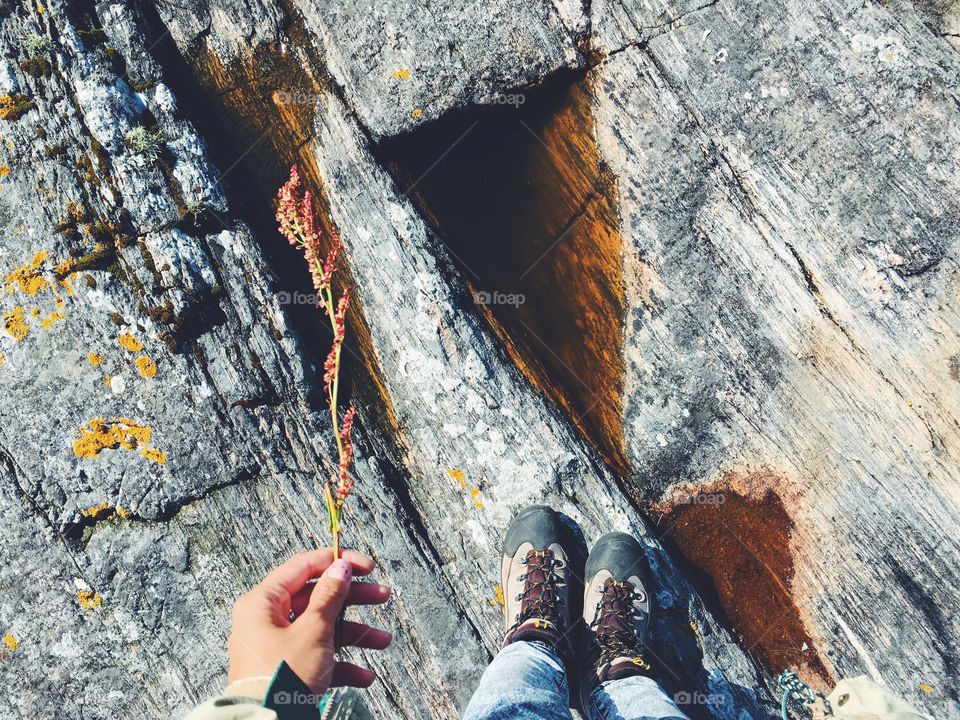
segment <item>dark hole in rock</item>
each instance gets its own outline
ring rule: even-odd
[[[624,306],[620,240],[614,183],[601,160],[594,142],[591,87],[583,72],[556,75],[541,87],[502,94],[495,101],[450,114],[411,133],[382,142],[375,150],[378,160],[391,171],[401,191],[408,194],[456,259],[476,301],[504,340],[517,365],[549,398],[558,403],[621,477],[629,476],[622,443],[622,384],[621,329]]]
[[[284,241],[276,229],[274,197],[281,184],[287,179],[290,166],[296,162],[312,187],[321,185],[305,155],[299,152],[312,132],[308,113],[298,106],[295,113],[276,100],[278,90],[309,96],[319,91],[321,80],[314,73],[311,58],[283,58],[279,47],[261,45],[254,54],[227,69],[200,44],[193,56],[182,56],[154,8],[148,4],[142,7],[153,54],[161,63],[164,81],[175,91],[179,105],[207,143],[210,156],[221,175],[232,213],[244,220],[260,243],[270,267],[262,270],[275,278],[274,286],[304,341],[306,351],[320,374],[332,336],[320,311],[309,300],[314,291],[303,255]],[[206,214],[196,231],[215,233],[227,228],[229,220]],[[319,409],[326,403],[318,382],[309,403]],[[343,374],[345,396],[350,397],[350,373]],[[299,39],[300,27],[293,23],[288,31]]]

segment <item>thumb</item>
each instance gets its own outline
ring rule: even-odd
[[[307,608],[308,612],[314,613],[320,623],[318,635],[321,641],[333,641],[335,630],[338,617],[344,606],[351,585],[352,575],[352,568],[350,563],[343,559],[338,559],[325,570],[314,586]]]

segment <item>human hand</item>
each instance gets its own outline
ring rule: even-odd
[[[340,637],[335,639],[338,617],[346,604],[383,604],[390,595],[390,587],[370,583],[352,582],[352,575],[367,575],[374,567],[373,560],[353,551],[343,551],[341,559],[334,561],[332,551],[328,548],[300,553],[273,570],[257,585],[236,601],[233,611],[231,635],[228,640],[229,682],[252,677],[272,676],[282,660],[318,695],[333,686],[369,687],[377,677],[373,671],[350,663],[334,661],[335,643],[371,649],[385,649],[393,639],[391,633],[359,623],[343,621],[340,628]],[[320,576],[316,583],[307,583],[310,579]],[[291,610],[296,618],[291,621]]]

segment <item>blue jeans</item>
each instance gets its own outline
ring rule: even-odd
[[[518,641],[501,650],[484,673],[479,686],[466,709],[463,720],[571,720],[569,705],[569,688],[563,664],[555,652],[545,644]],[[592,692],[587,710],[588,720],[688,720],[654,680],[643,675],[605,682]]]

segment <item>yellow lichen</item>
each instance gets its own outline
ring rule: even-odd
[[[3,640],[8,649],[12,652],[17,650],[20,646],[20,643],[15,636],[11,633],[4,634]]]
[[[90,518],[96,521],[111,520],[115,518],[126,519],[128,515],[127,511],[121,507],[112,505],[109,503],[106,502],[87,508],[80,513],[85,517]]]
[[[423,112],[422,108],[416,108],[411,111],[411,117],[415,119],[419,119],[423,116]]]
[[[167,460],[167,454],[154,448],[143,448],[140,453],[143,458],[161,465],[165,464]]]
[[[54,324],[59,321],[65,318],[65,314],[63,313],[54,311],[50,313],[47,317],[42,319],[41,322],[45,330],[49,331]]]
[[[490,602],[491,605],[498,606],[503,606],[505,601],[504,592],[503,587],[499,584],[495,587],[494,598]]]
[[[448,468],[447,473],[459,486],[463,490],[467,492],[474,505],[478,509],[483,509],[484,505],[481,491],[476,487],[470,487],[465,480],[466,476],[463,470],[459,468]]]
[[[0,368],[2,368],[5,362],[6,358],[6,357],[5,353],[0,353]]]
[[[105,375],[104,377],[104,381],[107,386],[112,388],[112,376],[110,375]]]
[[[476,509],[480,510],[484,508],[481,491],[475,487],[469,490],[469,494],[473,502]]]
[[[77,595],[78,602],[82,608],[88,610],[101,605],[102,599],[97,591],[87,590],[78,590]]]
[[[67,259],[55,266],[55,271],[58,276],[65,277],[72,269],[76,264],[76,259],[72,257],[68,257]]]
[[[459,484],[462,489],[466,489],[467,487],[465,480],[465,473],[461,469],[457,468],[451,468],[446,471],[450,477]]]
[[[69,296],[75,296],[75,291],[71,283],[69,278],[64,278],[59,281],[60,286],[64,288]]]
[[[405,68],[401,68],[394,71],[391,76],[395,79],[402,80],[406,80],[411,76],[411,72]]]
[[[17,268],[6,275],[5,286],[9,294],[13,295],[17,289],[32,297],[50,287],[50,282],[40,275],[40,269],[48,257],[47,251],[39,251],[33,258],[30,263]]]
[[[100,366],[103,362],[104,358],[99,354],[92,352],[88,354],[88,361],[91,366]]]
[[[0,164],[0,178],[5,177],[11,173],[11,169],[8,165],[4,164]]]
[[[27,112],[33,109],[35,106],[34,102],[28,97],[19,93],[0,95],[0,118],[8,121],[13,122],[19,119]]]
[[[157,373],[157,366],[151,358],[145,355],[141,355],[135,359],[135,365],[142,376],[148,378],[153,378]]]
[[[17,341],[22,341],[27,335],[29,331],[29,327],[25,319],[25,312],[23,306],[18,306],[3,315],[3,325],[6,332]]]
[[[934,688],[930,685],[926,683],[920,683],[919,687],[921,691],[922,691],[927,694],[932,693]]]
[[[124,333],[119,336],[118,341],[123,348],[130,352],[138,352],[143,350],[143,344],[130,333]]]
[[[77,432],[78,436],[73,443],[74,454],[79,458],[98,458],[101,451],[109,449],[121,449],[132,451],[146,445],[152,437],[152,427],[141,425],[129,418],[114,418],[108,421],[102,418],[93,418]]]

